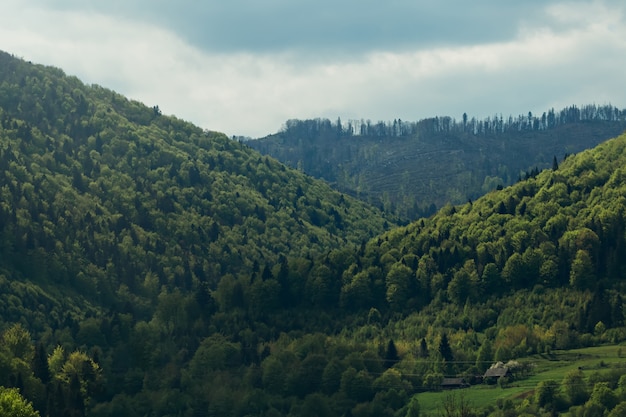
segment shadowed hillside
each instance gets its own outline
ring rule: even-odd
[[[253,147],[315,177],[324,179],[337,189],[355,196],[409,220],[430,214],[447,203],[459,204],[475,198],[498,187],[512,184],[532,170],[550,168],[556,157],[559,161],[566,155],[590,148],[626,130],[626,117],[622,111],[610,106],[586,106],[582,108],[571,107],[558,112],[551,110],[538,117],[530,115],[504,120],[497,116],[481,121],[474,119],[459,121],[446,117],[423,120],[415,123],[395,120],[391,123],[355,121],[332,123],[328,120],[289,120],[282,131],[274,135],[247,142]]]

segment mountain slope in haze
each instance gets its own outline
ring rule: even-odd
[[[447,203],[460,204],[501,186],[509,185],[533,170],[550,168],[555,157],[561,160],[565,155],[590,148],[609,138],[614,137],[626,130],[626,113],[611,106],[592,106],[570,107],[558,112],[551,110],[538,117],[531,115],[505,120],[497,116],[482,121],[474,119],[459,121],[446,117],[428,119],[415,123],[396,120],[391,123],[372,124],[368,121],[332,122],[328,120],[289,120],[282,131],[274,135],[247,142],[256,149],[317,178],[325,179],[337,189],[360,198],[406,219],[413,219],[430,214]]]

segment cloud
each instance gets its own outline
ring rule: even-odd
[[[438,115],[486,117],[496,113],[515,114],[592,102],[622,104],[626,83],[620,71],[626,64],[626,29],[622,9],[609,2],[554,3],[543,9],[530,2],[533,8],[519,24],[499,21],[484,33],[491,41],[460,41],[465,30],[476,25],[457,27],[455,36],[450,28],[433,34],[434,41],[387,45],[382,41],[366,47],[346,35],[321,35],[320,44],[308,45],[307,26],[291,40],[280,40],[254,50],[245,39],[264,30],[272,22],[261,22],[252,28],[238,27],[247,17],[225,20],[201,36],[214,35],[226,39],[240,30],[243,36],[228,49],[203,46],[203,42],[190,40],[190,32],[176,30],[190,11],[178,13],[180,23],[160,25],[157,10],[138,20],[133,9],[122,9],[126,3],[112,2],[55,4],[54,9],[43,3],[28,8],[11,1],[0,16],[0,48],[40,63],[57,66],[89,83],[96,83],[112,89],[207,128],[233,134],[260,136],[277,131],[288,118],[335,117],[389,120],[398,117],[408,121]],[[352,28],[352,20],[359,21],[357,27],[372,21],[365,10],[347,14],[344,9],[319,1],[319,6],[327,6],[324,12],[314,10],[311,2],[303,10],[315,14],[314,22],[347,19],[346,28]],[[490,1],[481,0],[463,14],[451,15],[451,22],[462,18],[503,19],[503,14],[489,14]],[[254,9],[258,20],[279,12],[279,21],[293,2],[267,0],[267,9]],[[232,12],[223,2],[209,2],[192,23],[212,12],[221,18]],[[374,28],[396,35],[406,29],[396,28],[396,23],[406,23],[406,16],[398,15],[392,26],[373,22]],[[347,54],[323,47],[335,36],[341,48],[354,48]],[[390,11],[408,11],[410,2],[391,2]],[[508,26],[505,36],[488,35],[498,27]],[[423,14],[431,16],[445,13],[431,5]],[[278,35],[300,21],[296,18],[290,23],[281,23]],[[153,7],[167,9],[173,3],[160,1]],[[382,13],[379,20],[389,19],[388,14]],[[336,22],[329,32],[340,30]],[[229,32],[216,34],[228,26]],[[245,2],[248,6],[262,2]]]
[[[436,45],[465,45],[481,42],[510,39],[515,36],[516,24],[511,24],[511,16],[538,16],[546,0],[528,0],[524,2],[501,2],[493,0],[476,0],[470,4],[459,0],[432,1],[428,0],[391,0],[384,2],[369,0],[248,0],[211,1],[181,0],[175,2],[163,0],[135,0],[130,2],[122,0],[97,1],[91,0],[34,0],[29,3],[51,10],[62,11],[94,12],[129,20],[153,25],[173,31],[186,41],[203,50],[215,52],[237,52],[274,53],[303,48],[318,52],[345,54],[358,54],[372,50],[395,50]]]

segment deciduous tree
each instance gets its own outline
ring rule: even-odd
[[[39,413],[34,410],[31,403],[22,397],[18,390],[14,388],[8,388],[0,387],[0,415],[4,417],[39,417]]]

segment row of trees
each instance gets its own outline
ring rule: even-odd
[[[320,136],[333,135],[337,137],[367,136],[380,137],[397,137],[429,134],[446,132],[451,133],[468,132],[476,135],[505,133],[509,131],[525,131],[553,129],[563,125],[583,122],[604,121],[613,122],[626,120],[626,109],[621,110],[611,105],[599,105],[592,104],[579,107],[574,105],[558,111],[553,108],[543,113],[539,116],[530,113],[515,117],[511,115],[505,118],[500,114],[480,120],[463,113],[461,120],[446,116],[423,119],[416,122],[412,122],[395,119],[391,121],[351,120],[344,122],[339,118],[334,122],[328,119],[321,118],[306,120],[291,119],[285,122],[283,129],[284,133],[306,139],[313,139]]]
[[[566,374],[562,381],[552,380],[546,380],[539,383],[534,394],[533,403],[527,402],[517,407],[516,413],[522,412],[531,413],[536,415],[543,412],[547,415],[568,411],[574,416],[602,416],[617,417],[626,414],[626,375],[623,369],[616,368],[603,373],[595,372],[587,377],[581,369],[573,370]]]

